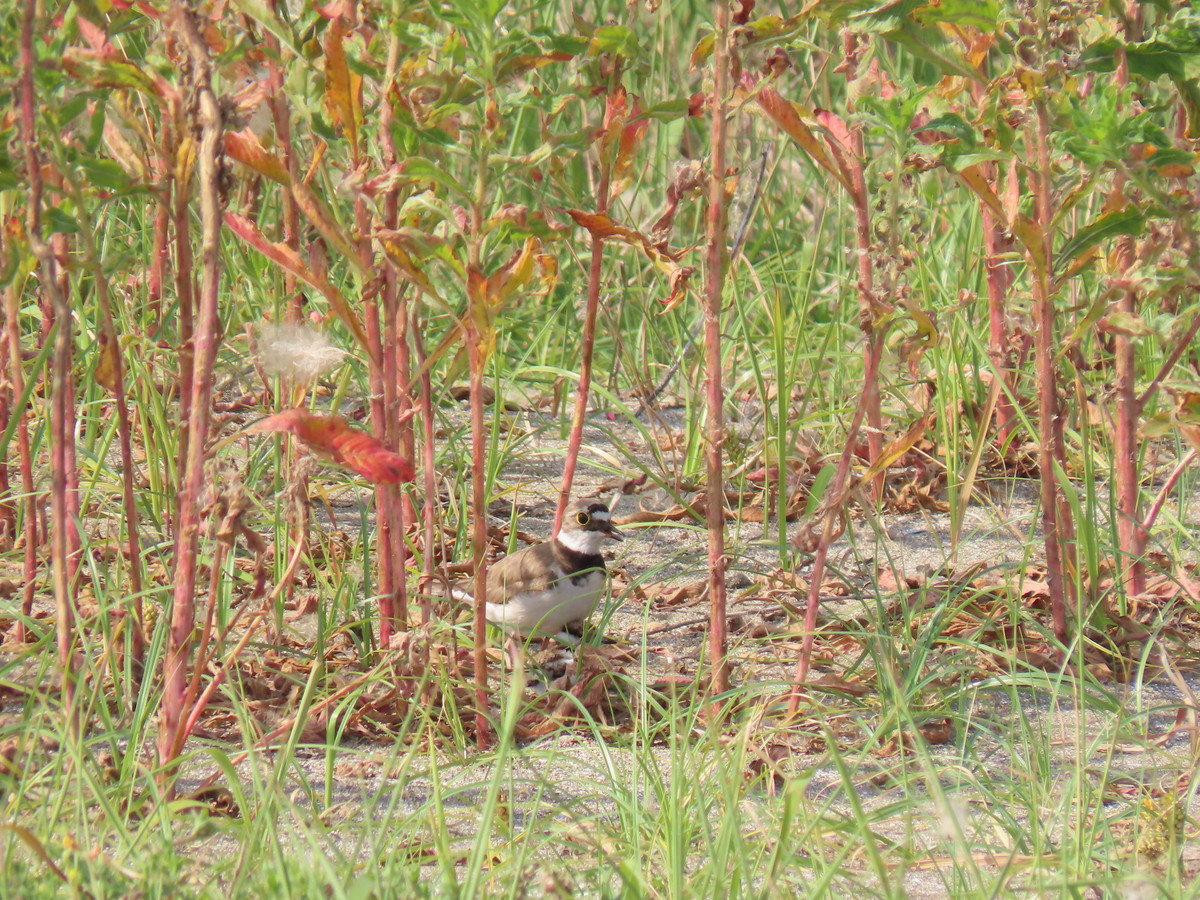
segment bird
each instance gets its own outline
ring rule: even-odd
[[[602,502],[593,500],[575,500],[567,509],[561,529],[553,539],[531,546],[502,558],[488,569],[485,616],[488,621],[522,637],[553,637],[562,644],[573,645],[579,642],[568,629],[583,623],[593,611],[605,589],[607,573],[600,550],[607,540],[623,541],[625,536],[612,524],[610,509]]]

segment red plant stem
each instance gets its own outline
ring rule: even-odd
[[[75,437],[76,410],[76,393],[70,370],[73,366],[73,316],[68,299],[71,288],[70,280],[71,258],[65,234],[56,232],[50,235],[50,248],[54,263],[56,290],[51,293],[52,302],[56,308],[56,317],[66,316],[70,319],[72,336],[65,349],[68,354],[66,376],[62,381],[64,392],[61,403],[64,418],[62,435],[63,461],[66,483],[67,518],[63,523],[67,541],[67,576],[74,603],[74,591],[78,584],[78,572],[82,558],[82,544],[78,524],[81,520],[81,496]]]
[[[409,307],[407,293],[403,285],[397,283],[397,272],[389,266],[388,276],[390,281],[392,311],[390,315],[394,333],[392,345],[396,351],[391,355],[392,377],[392,394],[389,418],[393,425],[393,446],[406,460],[413,461],[415,454],[415,439],[411,413],[412,403],[410,379],[411,375],[411,357],[409,339]],[[396,486],[394,490],[394,520],[392,553],[397,571],[395,589],[396,617],[407,631],[409,618],[408,605],[407,563],[409,555],[406,540],[408,524],[416,515],[409,494]]]
[[[72,441],[74,423],[69,382],[72,364],[72,313],[56,288],[52,293],[56,317],[52,357],[51,438],[50,464],[51,468],[51,533],[52,580],[56,608],[59,661],[62,668],[64,707],[71,709],[73,696],[73,666],[71,658],[75,612],[71,558],[71,541],[69,535],[73,522],[68,494],[70,486],[68,474],[70,462],[68,444]]]
[[[232,537],[228,540],[218,539],[209,569],[209,581],[204,623],[198,632],[200,641],[196,651],[191,677],[184,696],[183,708],[188,711],[188,722],[180,731],[180,736],[175,745],[180,749],[194,726],[194,722],[201,710],[195,704],[202,680],[209,663],[208,649],[211,642],[216,608],[219,602],[221,575],[227,552],[232,546]]]
[[[488,704],[488,685],[486,642],[487,563],[485,554],[487,543],[487,512],[485,482],[486,433],[484,420],[483,381],[484,362],[481,337],[471,323],[466,331],[469,349],[470,383],[470,413],[472,436],[472,550],[475,575],[473,618],[475,693],[477,742],[480,750],[486,750],[490,745],[490,727],[487,716]],[[473,321],[472,311],[468,311],[468,318]]]
[[[156,176],[153,190],[155,197],[155,214],[153,230],[153,244],[148,277],[147,299],[153,318],[149,331],[150,336],[156,335],[162,323],[162,302],[166,264],[169,254],[168,240],[171,215],[171,201],[170,178],[163,172],[167,167],[165,159],[156,164],[161,171]]]
[[[867,339],[864,344],[864,370],[878,372],[878,361],[871,356],[882,351],[882,346],[872,335],[876,304],[874,276],[870,251],[872,244],[871,213],[864,172],[865,147],[861,127],[851,125],[849,130],[851,155],[854,162],[849,171],[852,189],[851,197],[854,208],[861,324]],[[871,378],[865,383],[861,401],[866,407],[868,458],[870,466],[881,456],[883,447],[883,430],[880,389],[877,378]],[[859,36],[848,30],[844,35],[845,77],[849,83],[857,77]],[[873,499],[878,500],[882,497],[884,478],[882,472],[868,488]]]
[[[1158,371],[1152,380],[1137,398],[1137,412],[1140,416],[1148,400],[1159,387],[1185,353],[1192,348],[1192,343],[1200,329],[1200,314],[1193,317],[1191,324],[1164,360]]]
[[[17,508],[12,490],[10,467],[6,459],[0,461],[0,541],[5,547],[11,542],[15,542],[17,530]],[[15,409],[21,395],[12,396],[11,381],[6,389],[0,389],[0,428],[6,433],[14,415],[21,415],[20,411]],[[5,339],[0,345],[0,371],[11,370],[9,342]],[[0,240],[0,253],[4,252],[3,242]]]
[[[1165,503],[1167,498],[1188,466],[1200,455],[1200,451],[1193,447],[1177,464],[1160,489],[1146,515],[1139,525],[1144,540],[1152,528]]]
[[[385,342],[389,348],[396,335],[394,302],[385,294],[382,304],[373,298],[365,303],[365,328],[369,344],[368,381],[371,392],[370,402],[372,435],[386,447],[392,448],[395,429],[388,417],[394,406],[395,383],[393,354],[384,352]],[[379,484],[376,488],[376,556],[379,579],[379,646],[386,647],[396,626],[397,618],[396,591],[396,566],[401,564],[395,553],[397,524],[396,517],[398,491],[393,485]],[[371,221],[365,199],[360,192],[354,196],[355,229],[359,256],[364,272],[375,268],[371,239]],[[344,135],[350,142],[352,164],[358,169],[362,156],[359,133],[344,122]],[[353,25],[355,10],[346,10],[347,32]]]
[[[428,625],[432,611],[432,588],[435,576],[437,495],[435,431],[433,411],[432,382],[420,326],[411,329],[414,345],[415,361],[420,373],[420,392],[419,399],[422,427],[422,434],[424,502],[423,507],[424,545],[421,587],[421,625]]]
[[[397,407],[395,413],[400,422],[399,429],[398,451],[405,459],[414,460],[416,453],[416,438],[412,412],[414,404],[412,387],[413,363],[410,339],[412,331],[413,305],[410,300],[410,294],[403,284],[397,285],[398,301],[396,318],[398,329],[396,344],[396,371]],[[403,507],[406,517],[413,512],[407,493]]]
[[[383,305],[384,317],[384,346],[392,350],[383,354],[385,447],[396,451],[399,447],[399,387],[398,352],[397,345],[402,330],[398,322],[398,297],[396,291],[395,270],[389,266],[385,272]],[[396,485],[385,485],[389,508],[387,542],[387,551],[393,566],[393,619],[400,629],[406,629],[407,613],[407,599],[405,580],[405,562],[403,526],[401,508],[402,493]]]
[[[376,485],[377,528],[376,551],[379,583],[378,587],[379,625],[379,646],[386,647],[392,633],[395,615],[393,558],[390,551],[391,535],[391,499],[393,492],[389,485]],[[386,443],[385,376],[380,361],[384,359],[379,304],[372,300],[365,303],[365,326],[369,347],[368,370],[368,383],[371,391],[370,404],[373,434],[378,439]],[[365,218],[365,206],[360,213]]]
[[[1053,341],[1054,311],[1053,296],[1049,285],[1052,245],[1051,224],[1051,192],[1048,143],[1049,117],[1043,101],[1035,100],[1036,119],[1031,137],[1029,178],[1034,195],[1036,221],[1040,228],[1041,248],[1025,248],[1030,271],[1035,333],[1035,356],[1038,402],[1038,457],[1043,534],[1053,626],[1056,637],[1064,643],[1068,637],[1067,608],[1067,587],[1064,575],[1063,531],[1060,517],[1064,510],[1060,500],[1055,467],[1060,427]]]
[[[388,585],[385,591],[381,580],[381,644],[388,639],[398,623],[402,629],[406,616],[404,593],[404,559],[400,551],[403,539],[402,527],[399,521],[399,489],[394,485],[382,484],[377,486],[376,493],[379,515],[378,554],[382,568],[386,564]],[[379,346],[372,349],[379,361],[381,394],[378,400],[379,415],[375,418],[376,398],[372,397],[373,427],[376,436],[385,447],[394,450],[398,448],[397,356],[394,350],[398,337],[396,284],[394,268],[390,265],[385,269],[382,290],[382,302],[377,306],[382,318],[379,327],[381,338]],[[384,599],[389,610],[384,614]],[[383,620],[387,618],[386,637]]]
[[[395,489],[392,485],[378,484],[375,490],[377,517],[376,557],[378,570],[379,646],[386,647],[392,635],[396,621],[395,588],[396,581],[394,565],[397,561],[392,553],[393,516]],[[373,435],[387,446],[387,374],[384,369],[386,358],[391,355],[383,353],[383,336],[381,332],[380,307],[373,299],[365,303],[365,328],[370,349],[368,364],[368,381],[371,391],[370,404]],[[358,213],[365,222],[365,205]]]
[[[378,572],[379,640],[380,647],[386,647],[394,630],[396,619],[395,592],[395,559],[392,553],[396,488],[390,485],[376,485],[376,556]],[[371,392],[370,401],[372,435],[389,447],[388,398],[395,384],[388,376],[388,358],[392,355],[383,353],[385,329],[394,334],[382,320],[387,314],[386,306],[382,307],[374,298],[365,302],[365,328],[369,345],[368,380]],[[359,254],[365,268],[372,268],[372,255],[369,236],[370,226],[367,207],[360,194],[355,199],[355,219],[359,240]]]
[[[383,302],[385,321],[386,346],[395,350],[385,355],[385,404],[388,439],[385,445],[411,461],[415,455],[415,441],[411,416],[406,415],[412,404],[409,381],[411,369],[408,335],[408,305],[397,268],[389,260],[384,267]],[[395,568],[394,574],[395,618],[406,630],[408,621],[408,596],[406,574],[407,548],[405,542],[406,524],[413,511],[408,495],[393,487],[389,492],[393,505],[389,549]],[[380,132],[383,164],[388,170],[398,165],[393,130],[393,108],[390,102],[383,102],[380,112]],[[394,231],[398,223],[400,188],[396,184],[384,196],[383,227]],[[398,36],[393,35],[389,45],[384,85],[391,85],[395,79],[400,60],[401,44]]]
[[[193,342],[195,327],[195,297],[194,262],[191,236],[190,171],[181,171],[174,169],[171,191],[174,202],[175,283],[179,314],[178,355],[180,419],[185,425],[180,434],[177,467],[180,477],[185,472],[191,434],[187,424],[191,418],[191,411],[195,349]],[[175,479],[164,460],[164,484],[170,484]],[[178,493],[175,498],[174,521],[178,522],[181,497]],[[175,120],[182,122],[182,111],[176,111],[173,102],[171,106]]]
[[[194,353],[187,433],[187,452],[178,499],[178,516],[174,554],[174,593],[167,651],[164,658],[162,722],[158,740],[160,763],[168,772],[182,745],[189,651],[195,622],[194,618],[201,505],[205,476],[205,456],[213,392],[213,374],[220,334],[219,293],[221,274],[220,233],[222,218],[220,187],[220,149],[223,127],[219,105],[211,85],[211,63],[207,47],[189,9],[180,3],[169,14],[190,58],[192,89],[196,105],[192,111],[199,134],[197,155],[200,208],[202,281],[193,344]],[[187,230],[177,233],[177,246],[188,242]]]
[[[849,478],[863,421],[867,411],[866,399],[869,385],[877,379],[885,335],[882,331],[873,333],[872,339],[875,345],[865,357],[870,365],[864,374],[864,385],[850,425],[834,477],[828,489],[832,501],[826,506],[811,573],[805,611],[805,624],[800,655],[789,697],[788,714],[793,715],[797,712],[810,667],[820,600],[820,590],[830,546],[840,530],[834,526],[848,496]]]
[[[24,151],[28,189],[26,231],[32,252],[39,262],[44,309],[47,297],[53,314],[55,330],[51,369],[51,545],[52,581],[56,612],[56,638],[64,708],[69,711],[68,720],[74,724],[74,667],[72,653],[74,622],[74,599],[71,594],[69,530],[73,530],[75,521],[70,514],[68,468],[70,461],[67,444],[73,440],[74,417],[69,409],[72,338],[72,314],[58,283],[54,254],[43,239],[40,214],[43,200],[42,164],[36,134],[33,32],[38,0],[27,0],[23,10],[20,40],[20,74],[19,78],[20,130]],[[19,367],[20,355],[18,346],[14,355]],[[10,320],[9,329],[15,327],[15,320]]]
[[[1122,558],[1123,581],[1127,595],[1141,594],[1145,589],[1146,577],[1144,559],[1147,543],[1147,530],[1141,527],[1139,510],[1140,484],[1137,462],[1139,447],[1137,425],[1141,412],[1136,391],[1135,345],[1129,336],[1118,331],[1114,336],[1114,351],[1116,410],[1114,446],[1114,473],[1117,491],[1119,553]],[[1116,244],[1116,259],[1118,274],[1123,274],[1132,269],[1136,261],[1132,237],[1121,235]],[[1140,40],[1138,3],[1127,5],[1125,24],[1127,41]],[[1118,309],[1131,317],[1136,314],[1138,295],[1132,290],[1124,290],[1119,296]],[[1118,49],[1117,84],[1127,85],[1129,81],[1128,63],[1122,47]],[[1112,197],[1122,196],[1127,179],[1123,172],[1118,172],[1113,180]]]
[[[21,605],[21,617],[17,624],[16,641],[22,645],[26,639],[26,621],[31,614],[35,592],[38,560],[37,504],[33,474],[33,465],[26,408],[23,406],[12,411],[18,418],[16,429],[23,500],[23,589]],[[18,404],[24,395],[25,384],[22,360],[17,291],[15,284],[9,284],[4,291],[6,342],[9,349],[10,377],[14,399]]]
[[[491,336],[480,333],[480,323],[489,320],[486,311],[476,308],[483,300],[472,284],[473,276],[481,277],[482,228],[487,191],[489,155],[486,145],[479,149],[473,201],[470,213],[468,240],[468,263],[466,283],[467,309],[462,328],[468,350],[472,464],[471,482],[472,490],[472,554],[475,576],[473,616],[473,655],[475,690],[477,747],[482,751],[491,745],[491,730],[488,718],[488,677],[486,661],[487,539],[486,452],[488,438],[484,418],[484,369],[487,359],[484,349],[484,340]]]
[[[1012,242],[1006,235],[1005,225],[995,217],[988,205],[981,201],[980,206],[983,231],[989,322],[989,353],[995,369],[995,376],[1002,384],[1011,388],[1012,378],[1009,355],[1010,345],[1007,323],[1007,300],[1012,278],[1009,264],[1001,256],[1011,252]],[[1002,448],[1007,445],[1013,434],[1015,412],[1007,390],[1001,390],[996,401],[996,431],[998,444]],[[996,171],[994,163],[988,162],[981,166],[985,178],[994,183]]]
[[[552,534],[557,535],[561,527],[564,514],[570,499],[588,406],[592,373],[596,325],[601,287],[604,246],[603,238],[593,234],[582,338],[580,372],[560,491]],[[609,143],[602,139],[599,143],[599,164],[597,213],[604,214],[608,210],[611,173],[611,160],[607,151]]]
[[[703,304],[706,380],[706,519],[708,543],[710,616],[709,631],[709,650],[712,668],[711,692],[714,697],[729,690],[729,666],[727,657],[726,566],[724,539],[725,512],[722,459],[724,436],[721,329],[721,311],[728,254],[727,249],[727,203],[725,183],[726,160],[727,100],[730,88],[729,7],[727,0],[714,0],[715,41],[713,59],[714,88],[711,97],[711,157],[706,224],[706,265]]]

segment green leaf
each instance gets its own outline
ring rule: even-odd
[[[832,26],[839,26],[852,21],[852,27],[857,31],[877,30],[881,27],[894,28],[897,20],[908,15],[925,5],[924,0],[889,0],[882,2],[875,0],[817,0],[808,5],[807,10],[825,19]]]
[[[290,24],[281,19],[270,7],[265,0],[234,0],[234,4],[241,12],[261,25],[284,45],[294,52],[299,58],[306,58],[299,41]]]
[[[954,152],[954,145],[944,145],[943,150],[943,162],[953,171],[961,171],[985,162],[1007,162],[1012,155],[999,152],[985,151],[958,153]]]
[[[590,42],[587,38],[578,35],[560,34],[553,34],[545,37],[545,46],[550,51],[568,53],[573,57],[583,53],[588,49]]]
[[[943,131],[960,141],[964,148],[974,148],[978,144],[975,128],[960,115],[956,113],[944,113],[932,119],[920,127],[919,131]]]
[[[664,121],[672,121],[688,116],[689,102],[687,98],[668,100],[654,105],[648,108],[641,114],[640,118]]]
[[[78,166],[88,186],[111,191],[128,191],[131,186],[129,177],[115,160],[99,158],[84,159],[79,160]]]
[[[1097,327],[1100,331],[1132,337],[1143,337],[1155,335],[1155,329],[1139,315],[1121,310],[1114,310],[1105,316],[1097,322]]]
[[[593,33],[588,49],[589,55],[597,55],[608,53],[627,58],[635,58],[640,52],[640,48],[632,30],[624,26],[601,26]]]
[[[91,51],[83,48],[73,47],[67,49],[62,58],[62,69],[72,76],[94,87],[105,88],[131,88],[152,96],[157,94],[157,89],[153,81],[139,66],[124,60],[113,58],[101,58]]]
[[[66,234],[74,234],[79,232],[79,224],[75,217],[63,206],[50,206],[44,212],[50,232]]]
[[[1155,438],[1162,437],[1170,433],[1174,424],[1172,413],[1168,411],[1163,411],[1143,422],[1139,429],[1140,436],[1147,438]]]
[[[414,181],[428,180],[440,185],[455,194],[461,199],[469,201],[471,197],[470,192],[459,183],[452,175],[429,160],[419,157],[412,157],[400,163],[400,170],[405,178]]]
[[[58,122],[66,124],[72,121],[87,108],[88,104],[94,99],[94,95],[89,92],[80,92],[65,100],[58,110],[56,116]]]
[[[816,476],[810,489],[810,494],[806,506],[805,517],[811,517],[818,510],[831,481],[836,472],[836,465],[830,464],[822,467]]]
[[[1157,28],[1149,39],[1124,45],[1124,51],[1131,74],[1151,80],[1165,75],[1175,80],[1200,76],[1200,12],[1185,8]],[[1123,44],[1115,37],[1106,37],[1088,46],[1081,56],[1082,67],[1087,71],[1102,72],[1116,71],[1117,55]]]
[[[994,30],[999,23],[1000,6],[996,0],[935,0],[913,11],[913,19],[925,25],[934,24],[944,24],[975,27],[985,31]]]
[[[1107,213],[1085,226],[1065,242],[1056,255],[1055,268],[1060,271],[1091,248],[1118,235],[1136,236],[1141,233],[1146,221],[1145,213],[1136,207]]]
[[[3,145],[0,145],[0,191],[17,187],[23,181],[18,176],[12,160],[2,149]]]

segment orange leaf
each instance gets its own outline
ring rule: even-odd
[[[608,213],[589,213],[573,209],[566,209],[578,225],[586,229],[596,238],[615,237],[640,250],[655,263],[658,268],[668,276],[670,287],[666,310],[672,309],[682,300],[688,280],[695,271],[694,267],[681,265],[677,262],[683,255],[683,251],[670,249],[664,242],[655,242],[643,233],[614,223]]]
[[[651,228],[650,232],[651,240],[656,244],[665,243],[669,238],[681,202],[688,197],[699,195],[707,183],[701,160],[694,159],[685,165],[679,166],[667,189],[667,206],[664,212]]]
[[[289,272],[318,290],[324,295],[334,312],[350,330],[366,351],[370,352],[370,346],[363,326],[342,293],[323,276],[314,272],[303,262],[295,249],[283,243],[270,242],[250,219],[235,213],[226,213],[224,217],[225,224],[244,241]]]
[[[1009,219],[1004,206],[994,191],[991,182],[984,174],[981,166],[978,164],[966,167],[955,173],[958,177],[988,208],[1001,222],[1007,223]]]
[[[226,154],[260,174],[285,186],[290,185],[290,179],[286,168],[280,159],[263,147],[257,136],[249,128],[239,132],[227,132],[224,136],[224,147]]]
[[[330,245],[345,257],[362,275],[369,277],[372,273],[362,262],[356,247],[333,217],[325,205],[306,183],[292,183],[291,190],[298,207]]]
[[[283,432],[291,434],[316,455],[352,470],[373,483],[397,483],[411,481],[415,473],[410,461],[386,448],[372,435],[352,427],[343,417],[336,415],[320,415],[301,408],[294,408],[275,414],[257,422],[247,430],[254,431]]]
[[[683,251],[673,251],[663,243],[655,242],[644,234],[633,229],[614,223],[608,213],[589,213],[569,208],[568,213],[580,226],[585,228],[595,237],[603,238],[615,237],[641,250],[650,258],[656,262],[675,262],[682,257]]]
[[[1158,174],[1164,177],[1185,178],[1190,177],[1194,172],[1194,168],[1190,164],[1178,163],[1169,163],[1155,168]]]
[[[669,287],[669,294],[663,301],[663,314],[672,310],[686,297],[686,287],[691,275],[695,273],[695,268],[688,266],[677,266],[668,275]]]

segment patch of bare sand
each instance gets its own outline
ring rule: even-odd
[[[820,751],[789,756],[784,781],[802,784],[809,808],[844,817],[861,805],[880,842],[895,842],[885,856],[900,870],[908,897],[949,897],[958,883],[950,873],[957,866],[997,871],[1023,850],[1007,846],[1001,822],[1008,816],[1018,826],[1038,811],[1015,803],[1007,810],[992,808],[1008,789],[1016,799],[1030,779],[1051,779],[1066,786],[1074,779],[1146,789],[1189,775],[1194,762],[1187,731],[1170,732],[1174,716],[1191,699],[1162,675],[1109,686],[1078,706],[1045,690],[1013,689],[990,679],[953,687],[956,723],[971,723],[947,742],[929,747],[932,772],[902,753],[882,757],[864,752],[849,784]],[[618,742],[601,746],[585,729],[559,733],[521,748],[499,774],[491,763],[445,760],[440,776],[452,833],[469,842],[478,805],[493,777],[504,776],[507,814],[532,827],[566,835],[599,819],[616,821],[631,804],[653,812],[671,779],[696,775],[674,771],[670,752],[654,748],[655,770],[647,773],[645,759]],[[1006,570],[1037,560],[1036,484],[1015,481],[993,486],[986,501],[968,506],[954,543],[949,515],[924,513],[853,519],[831,556],[831,569],[847,586],[843,595],[826,599],[823,612],[829,622],[880,613],[874,579],[884,566],[915,575],[976,566]],[[707,576],[706,537],[698,522],[625,527],[630,537],[610,555],[616,593],[598,618],[608,638],[637,648],[646,668],[632,667],[632,678],[647,683],[671,674],[685,680],[702,672],[706,650],[707,599],[701,594],[663,607],[661,585],[686,585]],[[760,578],[793,559],[777,521],[729,525],[731,644],[735,680],[782,692],[791,678],[796,642],[777,639],[793,619],[793,611],[753,589]],[[392,771],[395,753],[365,744],[346,746],[331,770],[326,757],[299,758],[298,765],[313,782],[332,778],[333,817],[344,817],[349,835],[384,810],[392,823],[410,818],[419,832],[433,792],[426,773],[413,778]],[[523,532],[549,537],[564,442],[535,417],[510,422],[504,480],[513,489],[494,513],[514,504]],[[589,426],[575,493],[582,496],[640,473],[631,461],[640,460],[665,484],[675,484],[678,463],[651,446],[661,433],[682,423],[663,423],[649,431],[600,420]],[[640,508],[665,509],[680,495],[658,487],[635,494],[604,493],[619,517]],[[771,822],[777,801],[767,793],[751,790],[740,805],[749,840],[770,838],[751,824]],[[1192,869],[1200,862],[1200,849],[1188,848],[1184,863]],[[1200,814],[1194,792],[1188,792],[1190,816]],[[1158,743],[1132,739],[1138,735],[1168,735]],[[1189,690],[1200,690],[1200,679],[1184,674]],[[860,857],[849,864],[864,872]]]

